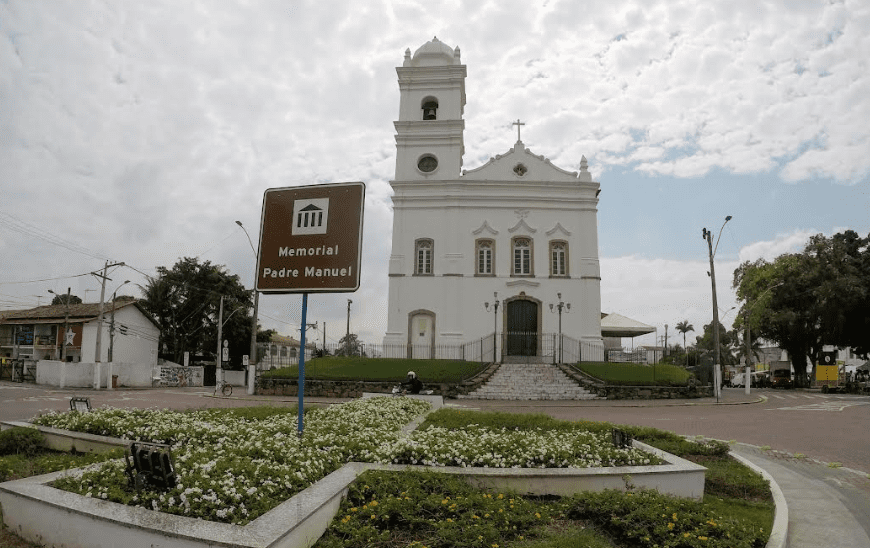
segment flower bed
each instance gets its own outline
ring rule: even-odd
[[[147,410],[98,409],[90,413],[52,413],[36,418],[34,424],[135,440],[169,443],[172,447],[178,486],[165,492],[131,490],[124,472],[124,461],[112,461],[82,475],[58,480],[54,486],[76,493],[163,512],[228,523],[246,524],[350,461],[407,464],[423,463],[435,466],[529,467],[548,468],[657,464],[659,459],[635,449],[617,449],[604,436],[578,430],[569,432],[521,432],[470,427],[463,432],[432,428],[403,437],[400,428],[428,409],[430,404],[409,398],[374,398],[310,411],[305,416],[306,431],[301,440],[296,434],[296,415],[280,412],[254,420],[248,417],[207,411],[187,413]]]

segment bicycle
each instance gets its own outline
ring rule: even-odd
[[[217,395],[219,390],[223,397],[228,397],[232,395],[233,386],[223,380],[216,382],[215,389],[213,395]]]

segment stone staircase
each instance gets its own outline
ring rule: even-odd
[[[567,376],[556,365],[525,363],[521,364],[509,363],[503,363],[487,382],[481,387],[467,395],[461,395],[456,397],[466,399],[530,400],[585,400],[598,399],[598,396],[582,387],[575,381]]]

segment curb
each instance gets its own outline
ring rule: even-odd
[[[788,535],[788,509],[787,502],[781,489],[773,477],[765,470],[742,456],[730,451],[728,454],[746,466],[762,475],[769,483],[775,506],[775,514],[770,537],[765,547],[768,548],[786,548]]]

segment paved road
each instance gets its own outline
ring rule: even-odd
[[[485,410],[519,412],[542,412],[559,419],[572,420],[583,419],[654,427],[684,435],[701,435],[726,440],[734,440],[792,453],[800,453],[823,462],[839,462],[843,466],[870,473],[870,396],[831,394],[809,391],[756,390],[747,398],[741,389],[724,389],[720,405],[712,399],[679,401],[685,405],[674,405],[673,401],[516,402],[477,400],[458,400],[458,405]]]

